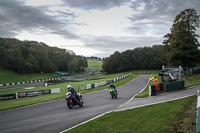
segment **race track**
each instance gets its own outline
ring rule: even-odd
[[[118,99],[111,99],[110,95],[107,89],[105,90],[89,93],[83,95],[84,105],[83,107],[74,107],[73,109],[69,109],[66,105],[65,98],[48,102],[20,108],[6,111],[0,111],[0,133],[27,133],[25,132],[34,133],[57,133],[67,129],[76,125],[92,118],[106,112],[114,110],[119,106],[124,103],[130,99],[146,86],[149,80],[150,75],[141,75],[136,78],[128,83],[122,86],[117,88],[118,90]]]

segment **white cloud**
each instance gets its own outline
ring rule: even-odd
[[[17,38],[21,40],[27,40],[27,38],[32,38],[28,40],[31,40],[40,42],[44,42],[50,46],[55,47],[57,47],[65,49],[74,51],[77,55],[91,56],[102,53],[102,52],[97,50],[93,48],[89,48],[84,46],[84,43],[78,40],[72,39],[66,39],[61,36],[54,34],[47,34],[49,33],[43,34],[44,32],[45,31],[37,30],[37,34],[31,33],[27,31],[24,31],[18,34],[16,37]]]
[[[70,47],[76,46],[79,47],[79,46],[83,46],[83,43],[81,41],[72,39],[67,39],[59,35],[55,34],[53,34],[45,33],[45,31],[37,30],[38,31],[34,33],[26,31],[21,32],[15,37],[21,40],[27,40],[28,37],[30,41],[31,40],[34,40],[39,42],[43,42],[51,46],[61,46],[66,48],[67,50],[69,46]]]
[[[62,0],[26,0],[26,4],[32,6],[53,6],[61,4],[63,4]]]
[[[131,12],[130,7],[129,9],[127,5],[126,6],[116,7],[110,9],[102,12],[103,11],[98,10],[82,11],[79,16],[75,18],[75,21],[81,23],[85,25],[79,25],[75,26],[77,30],[77,34],[81,35],[82,34],[89,34],[97,36],[110,36],[108,35],[115,36],[124,36],[131,35],[123,30],[132,24],[129,22],[131,21],[127,18],[131,16]]]

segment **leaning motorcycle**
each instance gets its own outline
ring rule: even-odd
[[[117,98],[118,94],[117,93],[113,87],[109,88],[109,91],[112,99]]]
[[[65,98],[67,102],[67,106],[71,109],[72,109],[74,105],[75,106],[79,105],[81,108],[83,106],[83,102],[82,97],[80,93],[77,93],[78,96],[77,97],[72,95],[72,93],[71,92],[67,92]]]

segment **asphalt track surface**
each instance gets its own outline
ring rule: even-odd
[[[140,75],[128,83],[122,86],[117,88],[118,90],[118,99],[112,99],[107,89],[95,92],[84,94],[83,97],[84,104],[83,107],[74,107],[73,109],[69,109],[66,105],[66,102],[64,98],[62,99],[52,101],[44,103],[28,106],[11,110],[5,111],[0,111],[0,133],[27,133],[25,132],[34,133],[57,133],[65,130],[74,126],[90,119],[106,112],[115,110],[118,107],[129,100],[147,85],[150,75]]]

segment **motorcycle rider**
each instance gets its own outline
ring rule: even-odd
[[[116,87],[112,84],[114,83],[110,83],[110,88],[114,88],[114,89],[117,94],[117,90]]]
[[[72,96],[74,96],[73,100],[78,103],[79,103],[79,96],[77,94],[76,90],[74,88],[73,89],[71,85],[68,85],[67,88],[68,88],[68,92],[71,92]]]

